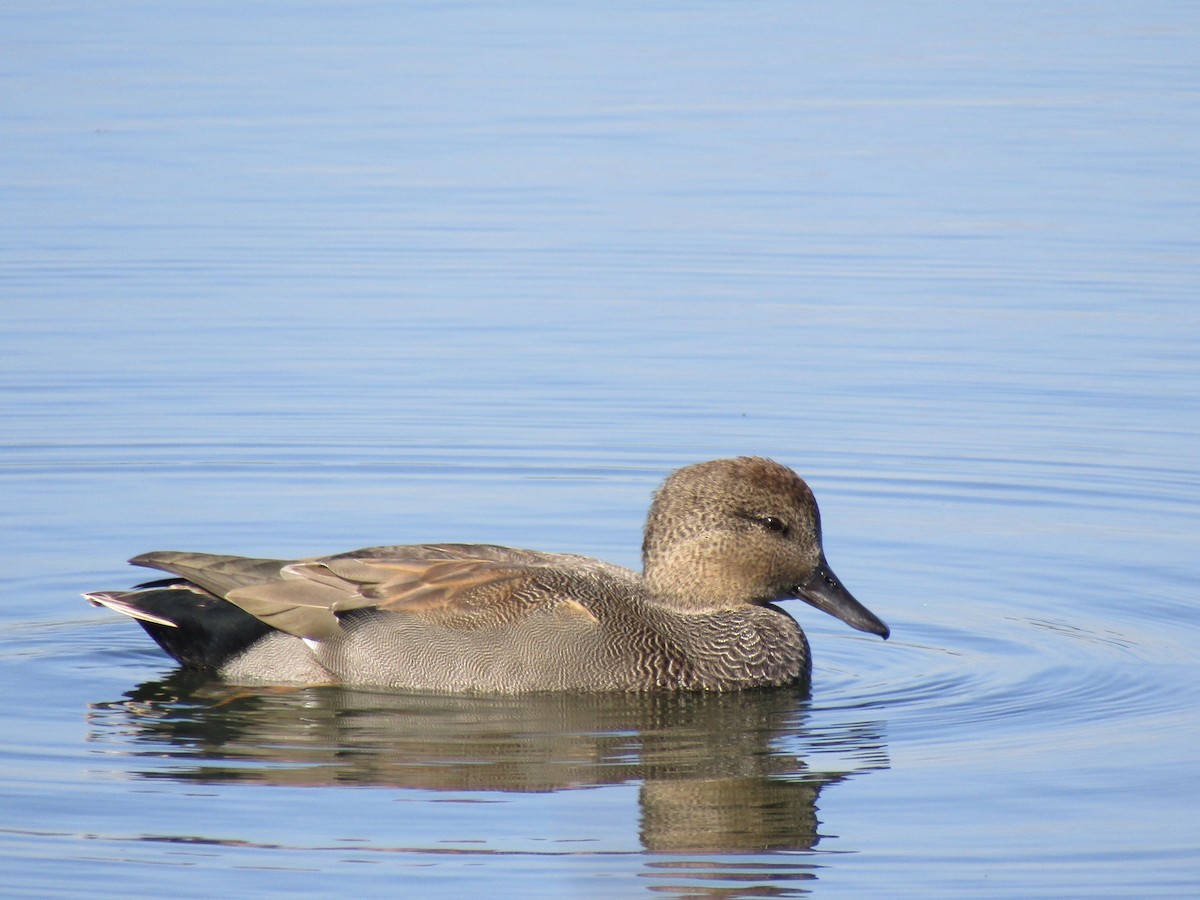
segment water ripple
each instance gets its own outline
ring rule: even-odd
[[[918,744],[933,745],[976,740],[1027,741],[1037,734],[1052,735],[1109,724],[1115,729],[1172,729],[1189,720],[1198,693],[1186,678],[1186,646],[1171,645],[1159,636],[1131,629],[1116,631],[1111,622],[1097,626],[1012,616],[986,637],[943,626],[914,626],[915,639],[894,638],[886,652],[864,653],[862,640],[822,641],[812,708],[817,718],[853,711],[887,719],[891,735],[902,729],[907,739]]]

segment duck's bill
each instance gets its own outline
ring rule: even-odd
[[[890,636],[890,629],[885,623],[855,599],[835,575],[824,558],[810,577],[796,588],[798,598],[823,611],[841,620],[855,629],[874,634],[886,639]]]

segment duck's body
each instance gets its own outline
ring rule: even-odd
[[[179,576],[130,591],[89,593],[90,600],[136,618],[158,643],[182,664],[236,682],[376,685],[418,690],[506,692],[564,690],[722,690],[808,682],[811,666],[808,643],[798,624],[771,601],[798,596],[860,628],[887,637],[887,627],[843,589],[824,561],[817,508],[807,487],[792,471],[765,459],[742,458],[701,464],[676,471],[657,494],[646,526],[643,574],[586,557],[483,545],[445,544],[378,547],[322,558],[286,561],[172,552],[148,553],[130,561]]]

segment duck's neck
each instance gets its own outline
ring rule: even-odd
[[[725,565],[718,565],[703,556],[683,557],[669,555],[648,562],[644,565],[643,576],[653,602],[680,612],[699,613],[739,609],[761,604],[764,598],[745,596],[745,581]]]

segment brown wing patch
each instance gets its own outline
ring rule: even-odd
[[[447,558],[438,553],[435,558],[403,559],[330,558],[293,563],[282,568],[282,580],[237,589],[228,595],[228,599],[273,627],[303,637],[320,640],[335,636],[340,629],[339,614],[366,609],[415,616],[442,627],[467,630],[507,626],[538,610],[552,610],[597,621],[581,603],[536,584],[538,574],[546,568],[480,558]]]
[[[385,566],[389,577],[360,587],[360,595],[365,604],[384,611],[414,615],[445,627],[466,628],[495,627],[515,621],[538,607],[554,604],[556,598],[530,589],[536,574],[533,569],[483,560],[389,561]]]

